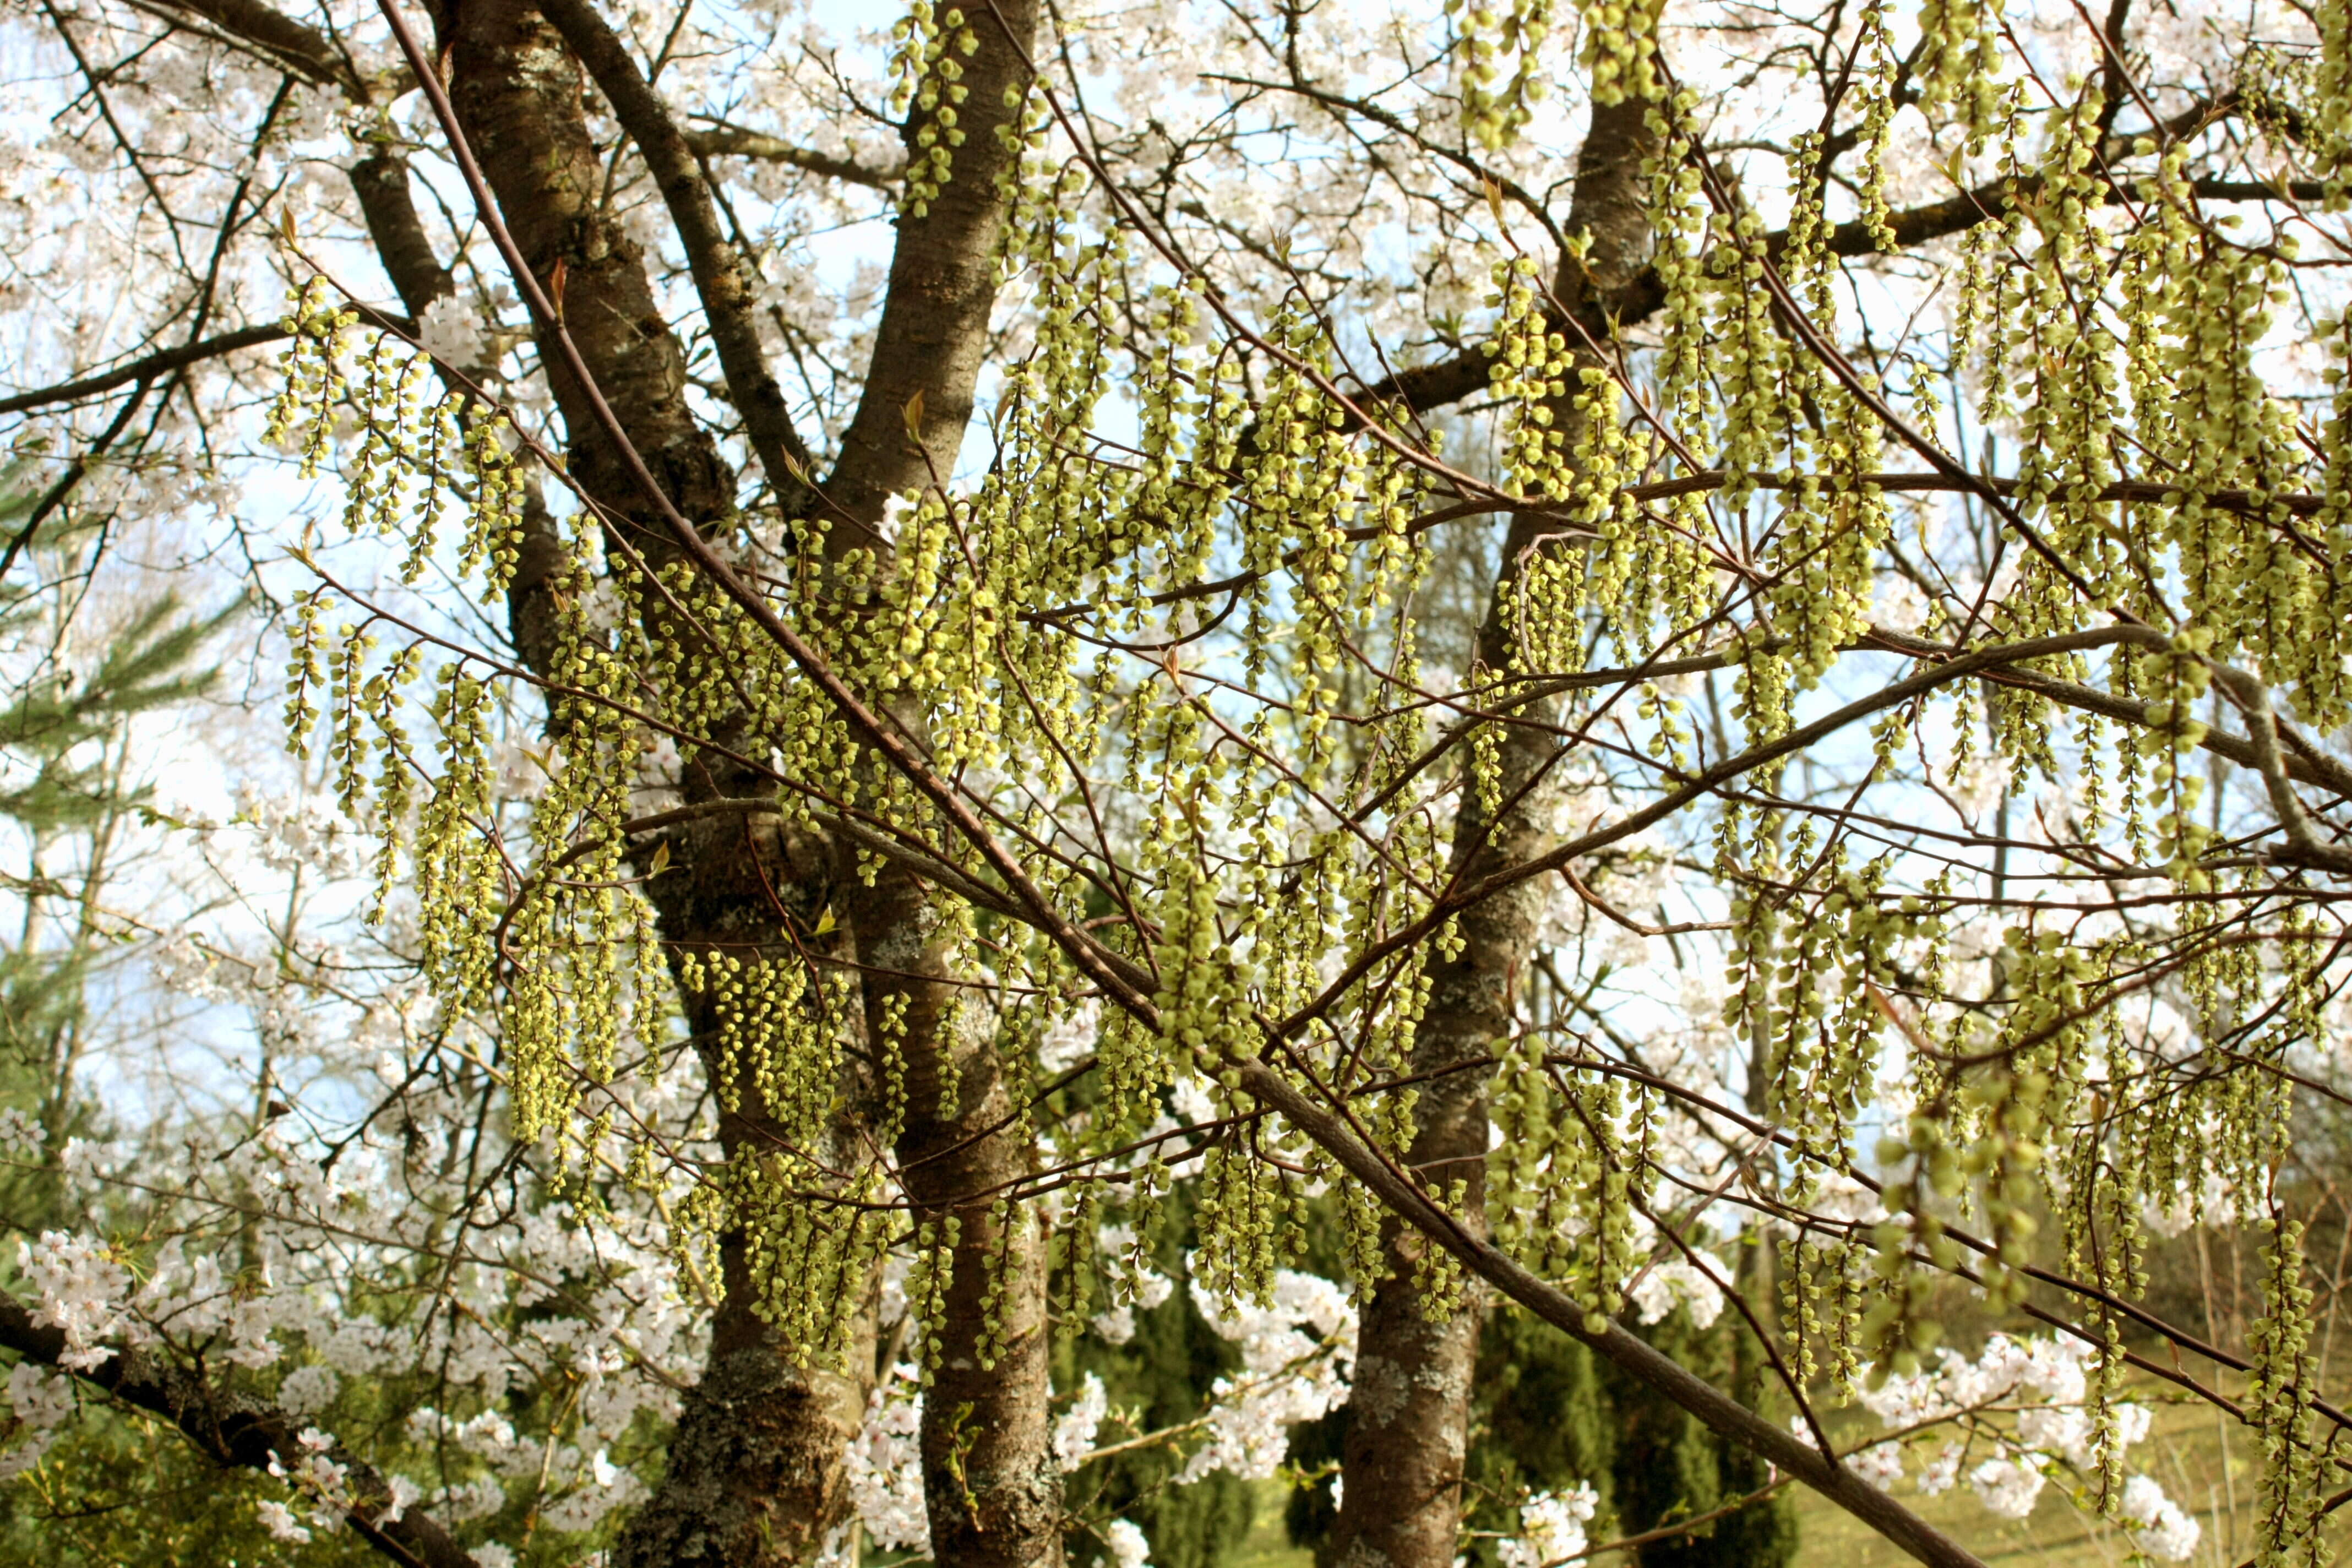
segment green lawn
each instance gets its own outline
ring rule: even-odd
[[[2144,1390],[2137,1395],[2156,1408],[2151,1435],[2126,1454],[2126,1474],[2145,1471],[2159,1482],[2175,1503],[2196,1517],[2203,1531],[2191,1568],[2234,1568],[2252,1555],[2252,1523],[2260,1465],[2248,1432],[2202,1402],[2160,1402]],[[1980,1506],[1963,1479],[1949,1494],[1922,1498],[1906,1482],[1895,1495],[1991,1563],[2124,1564],[2129,1557],[2128,1540],[2116,1528],[2091,1521],[2053,1483],[2044,1488],[2033,1514],[2021,1521],[2000,1519]],[[1840,1568],[1891,1568],[1910,1559],[1830,1504],[1807,1491],[1800,1497],[1801,1563],[1835,1563]]]
[[[2148,1472],[2175,1502],[2197,1517],[2203,1533],[2188,1568],[2236,1568],[2252,1556],[2252,1523],[2260,1467],[2248,1433],[2202,1402],[2164,1401],[2143,1390],[2136,1395],[2156,1410],[2150,1436],[2126,1454],[2126,1473]],[[2127,1539],[2117,1529],[2088,1519],[2053,1483],[2044,1487],[2034,1512],[2022,1521],[2001,1519],[1982,1507],[1964,1480],[1941,1497],[1922,1497],[1906,1480],[1895,1495],[1991,1564],[2046,1564],[2053,1568],[2125,1568],[2130,1555]],[[1896,1568],[1911,1559],[1814,1494],[1803,1490],[1798,1500],[1801,1532],[1797,1562],[1801,1568]],[[1254,1528],[1230,1560],[1228,1568],[1312,1568],[1311,1553],[1288,1542],[1283,1521],[1286,1483],[1271,1479],[1255,1484]],[[1869,1431],[1870,1418],[1857,1412],[1858,1423],[1840,1436],[1859,1438]],[[2346,1549],[2348,1526],[2337,1530],[2338,1554]]]
[[[1254,1504],[1252,1528],[1228,1563],[1227,1568],[1313,1568],[1312,1552],[1290,1543],[1285,1525],[1285,1513],[1289,1489],[1286,1482],[1279,1479],[1267,1479],[1251,1484]]]

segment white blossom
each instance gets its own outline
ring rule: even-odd
[[[1059,1074],[1077,1066],[1095,1052],[1100,1031],[1100,999],[1089,997],[1055,1021],[1045,1031],[1039,1045],[1039,1064],[1049,1073]]]
[[[1948,1442],[1942,1445],[1923,1468],[1917,1482],[1918,1489],[1924,1495],[1936,1496],[1948,1491],[1957,1483],[1960,1464],[1966,1453],[1965,1446],[1957,1442]]]
[[[2194,1552],[2202,1532],[2199,1521],[2171,1500],[2154,1479],[2140,1473],[2126,1480],[2117,1511],[2129,1526],[2133,1542],[2151,1556],[2167,1561],[2185,1561]]]
[[[262,1500],[256,1503],[256,1511],[261,1522],[273,1539],[291,1543],[306,1542],[312,1539],[312,1531],[300,1521],[288,1504],[278,1500]]]
[[[38,1123],[22,1110],[13,1107],[0,1108],[0,1158],[16,1161],[37,1160],[44,1143],[44,1135]]]
[[[17,1265],[36,1291],[38,1303],[31,1313],[34,1324],[61,1329],[68,1346],[58,1363],[73,1371],[91,1371],[115,1352],[95,1342],[118,1331],[122,1325],[121,1307],[130,1275],[101,1243],[61,1231],[45,1231],[37,1242],[20,1242]]]
[[[1914,632],[1926,623],[1930,603],[1908,576],[1893,576],[1881,591],[1877,617],[1878,624],[1898,631]]]
[[[870,1394],[866,1418],[845,1453],[845,1473],[852,1503],[866,1529],[882,1548],[929,1556],[929,1532],[919,1464],[919,1435],[923,1401],[917,1367],[902,1363]]]
[[[1725,1297],[1715,1278],[1686,1258],[1677,1257],[1646,1269],[1633,1285],[1629,1293],[1642,1324],[1655,1324],[1678,1306],[1687,1306],[1693,1325],[1702,1331],[1712,1326],[1725,1306]],[[1717,1278],[1723,1272],[1717,1264]]]
[[[70,1380],[36,1363],[22,1360],[11,1369],[5,1384],[5,1397],[17,1420],[36,1431],[52,1430],[69,1417],[75,1405]]]
[[[278,1385],[278,1403],[290,1416],[302,1417],[322,1411],[332,1403],[340,1388],[341,1378],[331,1368],[316,1363],[301,1366],[288,1373]]]
[[[74,1399],[70,1379],[27,1360],[11,1369],[5,1386],[7,1402],[21,1429],[15,1446],[0,1453],[0,1480],[23,1473],[38,1463],[55,1439],[58,1429],[73,1412]]]
[[[1142,1529],[1125,1519],[1115,1519],[1105,1527],[1103,1535],[1114,1568],[1149,1568],[1150,1543]]]
[[[1079,1393],[1066,1412],[1055,1423],[1053,1434],[1053,1447],[1065,1474],[1076,1469],[1093,1448],[1097,1433],[1108,1409],[1107,1396],[1100,1377],[1090,1371],[1085,1374]]]
[[[481,366],[488,347],[488,338],[478,310],[468,301],[453,293],[441,295],[427,305],[418,323],[417,339],[426,352],[446,364],[467,371]]]
[[[504,1487],[495,1477],[484,1475],[446,1489],[441,1495],[436,1509],[448,1523],[462,1523],[495,1513],[504,1507],[507,1500]]]
[[[1537,1492],[1518,1510],[1519,1533],[1497,1542],[1496,1552],[1503,1568],[1543,1568],[1581,1552],[1587,1544],[1586,1526],[1598,1508],[1598,1495],[1589,1483],[1580,1481],[1564,1493]]]
[[[1118,1261],[1110,1270],[1113,1303],[1091,1320],[1097,1334],[1114,1345],[1128,1343],[1135,1333],[1134,1311],[1153,1310],[1166,1300],[1173,1290],[1172,1279],[1134,1258],[1136,1241],[1132,1229],[1121,1224],[1103,1226],[1097,1242],[1104,1258]]]
[[[1185,1075],[1178,1078],[1170,1088],[1170,1104],[1181,1123],[1190,1126],[1202,1125],[1215,1121],[1218,1115],[1214,1100],[1206,1083],[1196,1075]]]
[[[1273,1476],[1287,1455],[1289,1426],[1318,1418],[1346,1400],[1355,1355],[1356,1313],[1342,1290],[1329,1280],[1291,1270],[1277,1270],[1271,1300],[1265,1304],[1220,1302],[1193,1279],[1193,1301],[1213,1330],[1239,1346],[1244,1374],[1216,1380],[1205,1422],[1206,1441],[1189,1457],[1177,1479],[1181,1485],[1222,1468],[1249,1480]]]
[[[1843,1460],[1844,1466],[1869,1484],[1882,1490],[1889,1489],[1904,1474],[1903,1452],[1899,1443],[1878,1443],[1849,1456]]]
[[[2031,1513],[2046,1479],[2039,1467],[2020,1457],[1986,1458],[1969,1472],[1968,1479],[1980,1501],[1990,1510],[2005,1518],[2023,1519]]]

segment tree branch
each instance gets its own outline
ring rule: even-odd
[[[275,1405],[216,1389],[198,1373],[175,1365],[150,1350],[120,1352],[97,1367],[71,1374],[122,1403],[167,1421],[217,1466],[267,1471],[274,1458],[290,1462],[300,1454],[299,1424]],[[392,1519],[392,1491],[381,1474],[338,1443],[328,1455],[345,1470],[357,1503],[343,1514],[351,1528],[385,1557],[412,1568],[480,1568],[478,1560],[429,1515],[407,1509]],[[62,1330],[36,1324],[29,1310],[15,1299],[0,1295],[0,1346],[43,1365],[57,1367],[68,1347]]]
[[[21,552],[29,545],[43,521],[67,499],[87,473],[89,462],[104,454],[123,431],[146,398],[151,384],[141,380],[110,425],[83,453],[77,455],[32,508],[26,521],[0,552],[0,580],[4,580]]]
[[[352,60],[328,35],[297,21],[256,0],[159,0],[159,9],[187,13],[267,55],[270,59],[316,85],[332,88],[363,106],[374,100],[370,85],[360,76]],[[395,92],[406,89],[403,84],[394,84]]]
[[[1332,1155],[1346,1171],[1477,1276],[1544,1321],[1559,1328],[1699,1419],[1721,1436],[1744,1447],[1807,1485],[1916,1559],[1935,1568],[1982,1568],[1979,1560],[1897,1501],[1789,1432],[1759,1415],[1612,1321],[1596,1331],[1584,1306],[1457,1224],[1391,1164],[1366,1145],[1348,1126],[1261,1060],[1233,1064],[1246,1092],[1280,1114]]]
[[[1149,997],[1104,957],[1104,949],[1060,912],[947,781],[941,779],[709,545],[673,505],[602,396],[567,330],[503,224],[447,99],[425,70],[425,56],[391,0],[379,0],[396,38],[415,66],[484,220],[533,311],[538,315],[635,484],[681,552],[803,672],[860,739],[914,785],[973,847],[1038,924],[1116,1005],[1149,1025],[1158,1015]],[[1458,1235],[1442,1211],[1340,1125],[1262,1063],[1236,1063],[1245,1089],[1290,1119],[1402,1214],[1505,1292],[1595,1347],[1721,1432],[1797,1476],[1917,1558],[1938,1568],[1979,1568],[1978,1560],[1896,1502],[1615,1326],[1593,1335],[1578,1304],[1489,1247]],[[2042,640],[2039,653],[2131,638],[2133,628],[2116,628]],[[1979,667],[2029,655],[2010,647],[1955,660],[1928,675],[1947,680]]]
[[[1986,673],[1985,679],[2065,705],[2142,728],[2158,728],[2162,722],[2150,705],[2091,687],[2028,670],[2010,668]],[[2352,768],[2303,742],[2282,724],[2280,737],[2289,747],[2278,763],[2287,777],[2352,800]],[[2250,740],[2213,727],[2200,741],[2200,747],[2238,765],[2260,772],[2256,747]],[[1937,658],[1940,650],[1927,640],[1874,626],[1868,638],[1913,658]]]
[[[421,222],[410,188],[410,171],[405,158],[387,148],[356,163],[350,170],[350,178],[379,262],[409,314],[420,321],[431,304],[455,289],[455,271],[441,263]]]
[[[793,428],[783,394],[768,367],[755,322],[751,268],[721,228],[699,165],[658,94],[631,59],[621,39],[587,0],[541,0],[541,12],[564,39],[610,103],[624,129],[638,147],[664,197],[682,241],[731,398],[770,482],[781,498],[805,491],[810,453]]]
[[[154,380],[167,374],[204,361],[284,339],[290,334],[280,323],[249,325],[191,343],[174,346],[75,380],[0,398],[0,416],[89,398],[131,383]],[[386,317],[406,326],[400,317]]]
[[[2248,747],[2253,767],[2261,778],[2289,844],[2289,853],[2277,858],[2341,875],[2352,875],[2352,852],[2318,839],[2294,788],[2280,751],[2280,729],[2262,680],[2218,660],[2209,662],[2214,679],[2244,715],[2248,729]]]
[[[854,160],[799,146],[767,134],[719,121],[709,128],[682,132],[685,145],[698,157],[734,156],[762,162],[780,163],[824,176],[887,192],[895,192],[904,175],[904,158],[887,167],[875,167]]]
[[[1893,213],[1888,220],[1898,251],[1951,236],[2006,216],[2015,202],[2039,189],[2040,181],[1988,182],[1939,201]],[[1466,397],[1488,385],[1488,349],[1480,343],[1447,359],[1396,373],[1367,389],[1370,401],[1396,399],[1416,412],[1424,412]],[[1664,305],[1664,286],[1654,268],[1645,269],[1618,289],[1572,313],[1588,336],[1601,342],[1623,326],[1645,320]],[[2191,182],[2191,194],[2202,199],[2221,201],[2317,200],[2325,194],[2318,182],[2283,182],[2275,186],[2254,182],[2207,179]],[[1868,224],[1857,218],[1832,226],[1824,246],[1832,256],[1853,258],[1883,253]],[[2196,106],[2158,128],[2170,135],[2232,111],[2237,106],[2233,98]],[[1768,255],[1776,257],[1786,247],[1788,233],[1781,229],[1764,238]],[[2118,139],[2106,148],[2110,161],[2128,154],[2128,142]],[[2108,201],[2124,199],[2120,180],[2106,187]]]

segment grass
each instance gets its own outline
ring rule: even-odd
[[[1280,1479],[1267,1479],[1251,1483],[1253,1508],[1251,1530],[1225,1563],[1225,1568],[1313,1568],[1312,1551],[1291,1543],[1284,1522],[1289,1483]]]
[[[2133,1394],[2155,1411],[2149,1436],[2126,1455],[2126,1474],[2147,1472],[2201,1525],[2200,1540],[2186,1568],[2236,1568],[2252,1556],[2260,1466],[2251,1435],[2224,1414],[2201,1402],[2169,1398],[2141,1389]],[[2077,1507],[2054,1482],[2044,1487],[2032,1514],[2021,1521],[2002,1519],[1982,1507],[1965,1480],[1937,1498],[1922,1496],[1908,1480],[1897,1484],[1896,1497],[1992,1565],[2034,1564],[2038,1568],[2126,1568],[2132,1557],[2127,1535]],[[1798,1568],[1897,1568],[1912,1560],[1816,1493],[1800,1490]],[[1287,1485],[1278,1479],[1254,1483],[1253,1528],[1227,1560],[1225,1568],[1314,1568],[1311,1552],[1289,1542],[1283,1521]],[[1871,1420],[1856,1411],[1857,1424],[1838,1436],[1857,1440],[1867,1435]],[[2352,1527],[2339,1526],[2334,1532],[2339,1557],[2352,1540]]]
[[[2200,1401],[2164,1399],[2140,1389],[2136,1395],[2155,1409],[2150,1436],[2126,1454],[2126,1473],[2145,1472],[2159,1482],[2172,1500],[2198,1520],[2202,1531],[2189,1568],[2234,1568],[2252,1556],[2260,1464],[2251,1434],[2224,1414]],[[1964,1480],[1941,1497],[1922,1497],[1908,1482],[1897,1484],[1896,1497],[1991,1564],[2045,1564],[2057,1568],[2126,1565],[2132,1554],[2127,1535],[2074,1505],[2054,1482],[2044,1487],[2032,1515],[2020,1521],[2001,1519],[1982,1507]],[[1800,1563],[1834,1563],[1839,1568],[1889,1568],[1910,1562],[1898,1550],[1815,1494],[1803,1491],[1799,1499]],[[2346,1532],[2340,1526],[2334,1533],[2340,1552]]]

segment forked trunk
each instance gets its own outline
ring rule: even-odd
[[[566,326],[624,428],[684,515],[703,523],[727,517],[735,503],[733,473],[686,405],[683,348],[656,307],[642,253],[598,203],[604,172],[584,120],[581,68],[538,11],[518,0],[469,0],[441,16],[453,103],[519,246],[539,277],[562,276]],[[794,1568],[813,1562],[847,1515],[844,1457],[862,1421],[874,1331],[870,1307],[855,1311],[844,1368],[803,1368],[761,1311],[740,1226],[720,1234],[721,1285],[703,1378],[687,1395],[662,1481],[614,1546],[615,1568]],[[793,954],[792,921],[810,929],[830,882],[830,859],[785,844],[770,822],[719,816],[673,835],[671,868],[648,884],[670,952]],[[657,527],[639,525],[645,506],[575,384],[550,353],[551,378],[571,441],[568,460],[574,477],[612,509],[631,546],[657,563],[673,553]],[[720,1141],[731,1163],[773,1145],[772,1130],[743,1063],[730,1064],[716,1047],[716,1021],[708,999],[688,993],[687,1009],[715,1092],[736,1108],[722,1116]],[[517,647],[537,665],[551,656],[543,577],[556,548],[538,510],[511,605]],[[772,797],[773,784],[703,754],[688,758],[681,785],[689,801]],[[840,1151],[856,1146],[857,1093],[832,1137]]]
[[[1414,1265],[1430,1242],[1392,1217],[1383,1223],[1382,1258],[1388,1268],[1362,1321],[1343,1458],[1344,1499],[1330,1548],[1337,1568],[1451,1568],[1459,1552],[1464,1472],[1484,1293],[1475,1281],[1451,1311],[1430,1300]],[[1407,1164],[1475,1235],[1485,1237],[1485,1163],[1490,1140],[1486,1072],[1445,1069],[1490,1057],[1508,1033],[1538,931],[1544,884],[1528,881],[1466,911],[1459,921],[1460,952],[1431,964],[1429,1002],[1415,1037],[1413,1071],[1423,1077]],[[1582,267],[1565,261],[1552,292],[1561,309],[1579,312],[1640,273],[1649,246],[1641,164],[1654,142],[1640,101],[1596,109],[1580,163],[1567,229],[1591,239]],[[1546,775],[1560,760],[1551,733],[1532,722],[1506,729],[1497,753],[1499,814],[1489,816],[1474,787],[1462,790],[1450,868],[1453,881],[1468,883],[1547,849]],[[1520,565],[1557,521],[1521,512],[1508,529],[1475,659],[1491,679],[1512,667],[1508,605]],[[1575,415],[1563,403],[1556,416],[1572,447]],[[1538,724],[1550,710],[1539,701],[1516,710]]]

